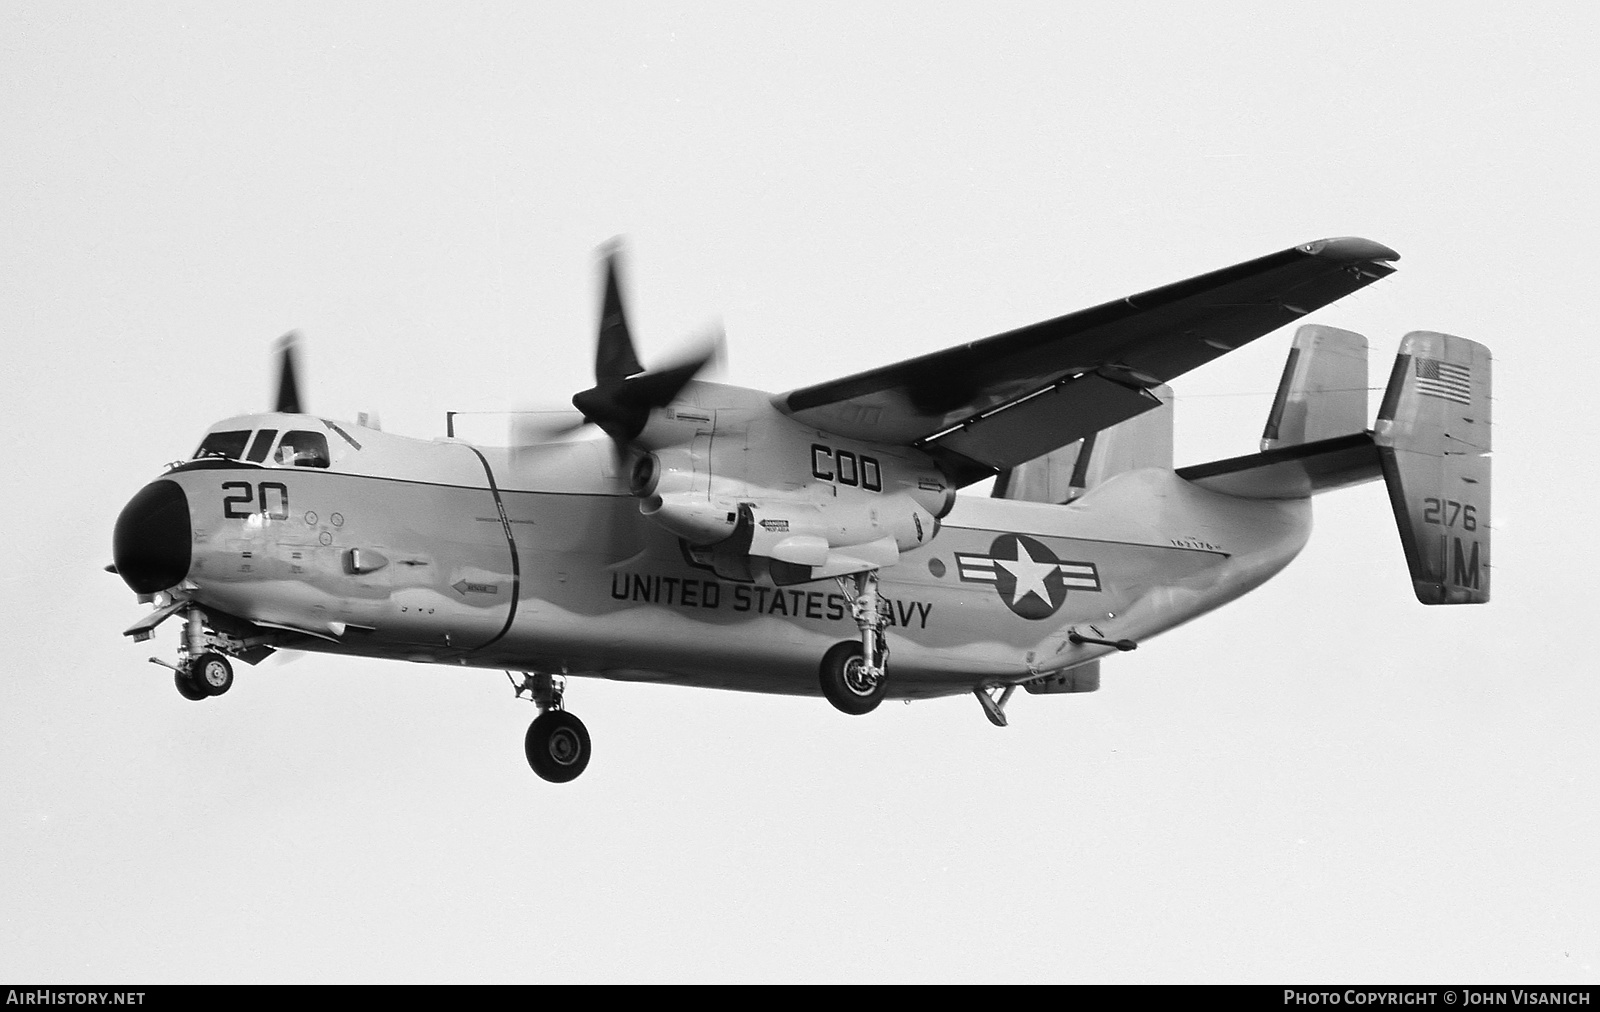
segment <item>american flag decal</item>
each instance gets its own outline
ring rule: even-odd
[[[1415,359],[1416,386],[1418,395],[1438,398],[1464,405],[1471,405],[1470,370],[1465,366],[1439,360],[1419,357]]]

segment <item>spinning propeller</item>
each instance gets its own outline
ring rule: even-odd
[[[277,352],[279,364],[279,374],[274,411],[281,413],[298,414],[304,412],[298,389],[297,370],[298,348],[300,339],[298,331],[291,331],[277,341]]]
[[[630,446],[647,425],[652,411],[669,405],[689,382],[718,357],[723,341],[719,330],[696,341],[685,357],[671,365],[651,371],[644,370],[635,351],[620,291],[619,272],[620,253],[614,244],[605,251],[605,285],[595,359],[596,385],[574,395],[571,402],[582,413],[582,419],[553,427],[524,423],[517,426],[513,441],[518,444],[556,439],[592,423],[611,437],[619,459],[625,457]]]

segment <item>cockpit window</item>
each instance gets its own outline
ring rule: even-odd
[[[229,459],[238,459],[242,458],[251,430],[233,430],[207,434],[194,455],[194,459],[217,457]]]
[[[251,442],[247,457],[248,461],[260,463],[266,460],[273,441],[279,431],[275,429],[263,429],[258,431]]]
[[[327,439],[323,433],[318,432],[295,430],[287,433],[283,438],[277,451],[276,460],[279,464],[289,464],[302,467],[329,468],[330,464]]]

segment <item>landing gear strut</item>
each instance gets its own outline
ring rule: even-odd
[[[840,578],[839,582],[851,604],[852,615],[860,631],[860,640],[837,643],[825,653],[820,666],[819,679],[823,694],[840,711],[855,715],[864,714],[876,708],[885,694],[889,650],[884,630],[890,620],[878,591],[878,574],[876,569],[852,576]]]
[[[565,678],[561,675],[524,673],[522,683],[512,682],[516,695],[520,697],[525,691],[542,712],[530,725],[525,737],[525,752],[528,763],[537,775],[548,782],[559,783],[569,782],[579,776],[587,766],[591,755],[590,737],[583,723],[575,716],[563,708]]]

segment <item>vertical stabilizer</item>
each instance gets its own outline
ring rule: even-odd
[[[1261,441],[1261,451],[1309,443],[1364,432],[1367,427],[1368,343],[1363,335],[1317,324],[1298,327]]]
[[[1054,504],[1068,503],[1117,474],[1144,467],[1173,468],[1173,396],[1170,387],[1163,385],[1148,390],[1162,402],[1159,406],[1044,455],[999,473],[991,497]]]
[[[1450,335],[1417,331],[1404,336],[1373,432],[1417,598],[1424,604],[1487,603],[1490,593],[1491,355],[1482,344]]]

